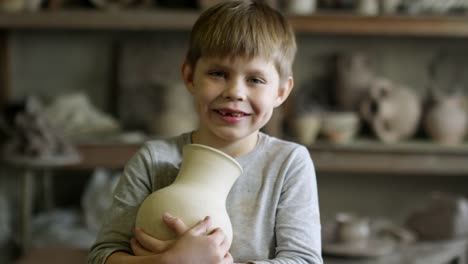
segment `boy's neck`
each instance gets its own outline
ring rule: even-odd
[[[228,141],[215,137],[207,136],[197,130],[192,133],[191,138],[192,143],[197,144],[201,144],[209,146],[220,150],[234,158],[240,157],[252,151],[255,147],[257,143],[259,137],[258,132],[252,134],[245,138],[235,141]]]

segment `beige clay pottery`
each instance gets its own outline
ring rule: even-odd
[[[468,235],[468,200],[460,194],[453,194],[449,193],[435,192],[431,196],[427,204],[423,207],[417,209],[409,215],[406,225],[415,232],[421,240],[449,240],[462,238],[466,238]]]
[[[317,0],[287,0],[289,1],[284,1],[284,8],[286,13],[300,15],[309,15],[315,12],[317,7]]]
[[[356,52],[357,53],[347,53],[338,55],[336,65],[336,74],[335,99],[340,110],[345,111],[358,111],[360,102],[367,92],[374,77],[368,57],[365,54]]]
[[[327,255],[331,255],[347,257],[377,257],[389,254],[394,250],[395,244],[392,240],[376,238],[372,233],[370,221],[368,219],[345,213],[339,213],[336,218],[336,219],[328,238],[326,233],[323,238],[323,253]]]
[[[295,118],[292,123],[293,123],[294,132],[296,140],[299,143],[306,146],[309,146],[314,143],[319,133],[321,125],[321,117],[319,113],[304,113]]]
[[[370,225],[368,219],[358,217],[350,214],[343,213],[339,213],[336,217],[336,223],[334,235],[334,241],[341,243],[358,243],[369,239],[371,230],[370,229]]]
[[[173,184],[167,187],[154,192],[146,198],[139,209],[136,220],[136,226],[141,228],[154,237],[163,240],[175,239],[175,233],[166,227],[162,220],[163,213],[167,212],[182,219],[187,226],[191,227],[206,216],[212,217],[213,228],[220,227],[229,239],[232,242],[232,227],[225,205],[227,196],[232,186],[236,180],[242,173],[242,169],[238,162],[228,155],[218,150],[203,145],[195,144],[188,144],[183,149],[183,158],[181,168],[179,173]]]
[[[434,102],[430,107],[424,119],[424,127],[427,134],[436,142],[449,145],[455,145],[461,143],[465,136],[467,124],[467,114],[462,97],[456,96],[447,96],[445,97],[441,97],[435,98]]]
[[[322,117],[321,130],[321,134],[323,134],[327,140],[333,143],[346,143],[351,141],[356,136],[359,131],[360,127],[360,122],[359,115],[355,112],[325,112]]]
[[[361,103],[360,110],[363,117],[368,123],[378,138],[385,143],[391,143],[400,141],[409,138],[414,135],[418,127],[421,115],[421,104],[420,100],[412,90],[406,87],[393,84],[391,81],[383,78],[376,78],[371,85],[367,96]]]

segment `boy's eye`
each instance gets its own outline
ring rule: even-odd
[[[225,77],[225,73],[221,71],[210,71],[208,74],[213,77],[219,77],[217,78],[221,77]]]
[[[264,84],[266,83],[263,79],[255,77],[253,77],[248,80],[251,82],[257,84]]]

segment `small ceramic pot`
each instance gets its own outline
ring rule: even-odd
[[[297,142],[306,146],[309,146],[314,143],[317,137],[320,130],[321,122],[321,116],[317,113],[307,113],[299,116],[293,121],[294,131]]]
[[[427,134],[435,141],[442,144],[451,145],[460,144],[464,139],[466,131],[468,116],[465,108],[463,105],[463,98],[458,96],[447,96],[445,97],[436,98],[426,114],[424,120],[424,127]]]
[[[334,143],[345,143],[351,141],[355,137],[359,130],[360,126],[360,120],[358,114],[354,112],[328,112],[323,115],[322,120],[321,133],[330,141]]]
[[[284,3],[285,4],[284,8],[286,13],[292,14],[303,15],[308,15],[313,13],[316,11],[317,1],[315,0],[289,0]]]
[[[370,235],[371,231],[370,224],[368,220],[364,218],[360,218],[350,214],[343,213],[339,213],[335,220],[334,241],[338,243],[347,243],[345,244],[354,243],[358,243],[369,240]]]

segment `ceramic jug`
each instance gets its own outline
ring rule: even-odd
[[[366,54],[358,52],[350,53],[339,54],[336,59],[336,82],[334,94],[335,100],[340,110],[347,111],[357,111],[359,107],[359,103],[368,91],[375,74],[373,72],[369,58]]]
[[[424,127],[427,134],[435,141],[442,144],[453,145],[461,143],[464,139],[466,131],[467,121],[467,114],[463,104],[463,97],[454,95],[452,96],[434,96],[433,101],[424,119]]]
[[[236,180],[242,173],[242,168],[237,161],[228,155],[220,151],[210,147],[198,144],[190,144],[183,147],[183,156],[181,168],[174,182],[170,185],[154,192],[145,199],[138,211],[136,221],[136,226],[141,228],[147,233],[161,240],[169,240],[175,238],[175,233],[166,226],[162,220],[163,213],[167,212],[174,216],[178,217],[189,227],[193,226],[206,216],[212,217],[213,228],[218,227],[222,229],[230,241],[232,241],[232,228],[230,220],[226,210],[226,199],[232,186]]]

